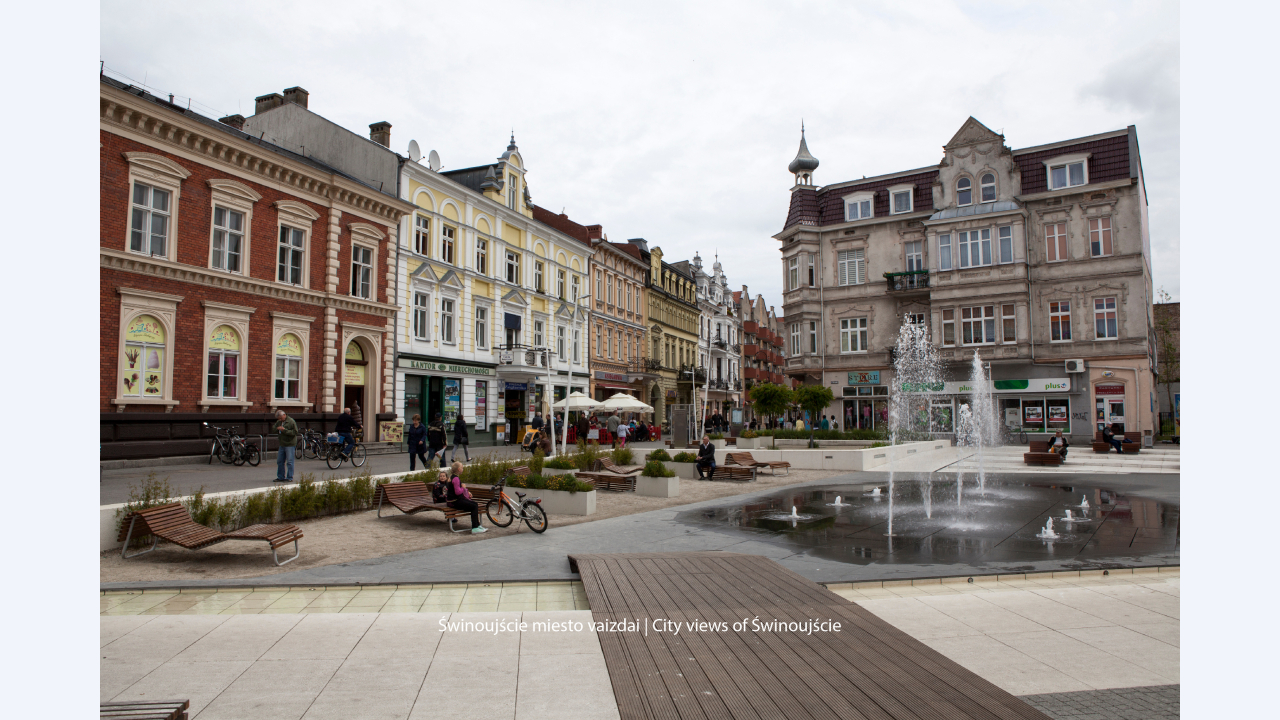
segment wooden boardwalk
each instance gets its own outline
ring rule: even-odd
[[[817,718],[958,720],[970,718],[1048,718],[1038,711],[851,602],[761,556],[714,552],[570,555],[570,563],[582,577],[595,621],[640,621],[640,629],[598,632],[622,719],[701,720],[755,719],[806,720]],[[839,632],[753,631],[751,622],[841,622]],[[727,630],[690,632],[683,623],[701,621],[727,623]],[[668,631],[670,621],[682,623],[678,635]],[[747,628],[735,632],[733,623],[745,621]]]

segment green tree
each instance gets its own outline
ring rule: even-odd
[[[750,389],[749,394],[757,413],[774,417],[784,412],[794,399],[794,392],[788,387],[771,383],[757,383]]]
[[[813,429],[818,423],[813,420],[819,417],[834,400],[834,395],[829,388],[821,385],[803,385],[795,391],[795,401],[801,408],[809,413],[810,420],[809,424],[810,434],[809,447],[813,447]]]

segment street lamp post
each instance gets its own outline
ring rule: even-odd
[[[568,377],[566,383],[565,414],[562,436],[562,452],[567,454],[567,434],[569,422],[568,412],[569,410],[569,398],[572,393],[572,388],[571,384],[574,360],[572,347],[573,339],[572,332],[577,332],[578,314],[581,300],[591,298],[591,293],[581,296],[575,296],[573,300],[574,304],[573,317],[571,328],[570,344]],[[587,354],[584,351],[583,356]]]

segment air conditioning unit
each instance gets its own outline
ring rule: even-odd
[[[1065,369],[1067,373],[1081,373],[1085,371],[1084,359],[1070,359],[1065,361]]]

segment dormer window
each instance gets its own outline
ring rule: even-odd
[[[981,176],[980,183],[981,203],[995,202],[996,198],[995,176],[991,173],[987,173]]]
[[[899,214],[908,213],[913,211],[913,199],[914,185],[910,184],[905,184],[888,188],[890,196],[890,206],[891,214]]]
[[[869,193],[862,194],[850,196],[845,198],[846,210],[846,221],[852,221],[871,218],[874,214],[873,194]]]
[[[1088,184],[1088,174],[1087,161],[1091,155],[1081,154],[1055,158],[1045,162],[1048,176],[1048,190],[1056,190]]]
[[[966,177],[962,177],[957,182],[957,206],[966,206],[972,204],[972,183],[970,179]]]

